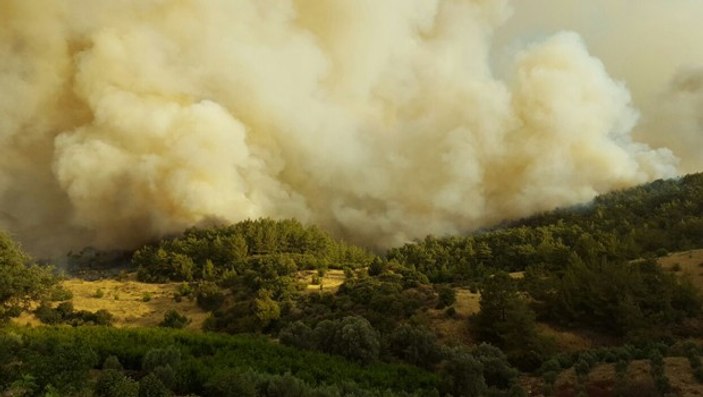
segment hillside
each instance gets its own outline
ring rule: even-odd
[[[425,396],[612,395],[615,390],[642,395],[698,393],[703,376],[700,359],[703,336],[703,243],[697,229],[703,216],[698,195],[703,181],[699,174],[669,181],[663,181],[598,197],[592,205],[555,211],[469,235],[427,238],[377,255],[294,220],[250,220],[232,225],[188,229],[182,234],[146,244],[132,253],[103,253],[90,251],[72,256],[74,276],[55,285],[46,268],[26,265],[28,259],[7,236],[1,244],[11,286],[17,285],[3,312],[10,318],[29,305],[33,312],[14,319],[15,325],[51,323],[50,338],[97,338],[86,351],[67,346],[69,354],[97,372],[77,383],[96,394],[108,377],[131,391],[153,386],[181,394],[218,395],[214,390],[240,390],[238,395],[277,397],[264,391],[286,381],[308,391],[293,396],[408,396]],[[268,357],[259,357],[249,372],[239,364],[224,364],[216,354],[233,334],[256,334],[285,346],[291,354],[323,361],[329,356],[353,366],[402,365],[381,375],[353,375],[354,386],[347,386],[342,376],[306,370],[308,364],[287,358],[282,366],[267,365]],[[27,363],[0,381],[3,390],[16,390],[20,374],[32,373],[38,391],[55,386],[68,395],[78,391],[38,374],[31,361],[44,362],[32,354],[46,354],[41,327],[8,330],[9,340],[21,333],[19,347],[6,353]],[[140,338],[147,345],[113,352],[122,366],[118,372],[99,368],[107,352],[104,338]],[[197,348],[207,353],[192,355],[186,367],[149,365],[151,355],[168,354],[163,349],[187,356]],[[191,385],[175,384],[170,374],[184,374],[198,374]],[[245,345],[234,343],[230,354],[248,354]],[[415,375],[390,380],[392,370]],[[104,331],[91,331],[93,325],[112,325]],[[220,365],[228,366],[228,375],[220,380]],[[260,347],[278,358],[275,348]],[[187,328],[179,331],[154,326]],[[91,351],[100,357],[90,362]]]

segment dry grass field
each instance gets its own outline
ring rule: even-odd
[[[675,272],[680,275],[688,276],[694,284],[703,292],[703,249],[695,250],[673,253],[667,256],[659,258],[658,261],[663,268]]]
[[[201,329],[202,324],[209,314],[199,308],[195,302],[184,298],[178,303],[173,298],[179,283],[151,284],[143,283],[132,280],[119,281],[111,279],[92,281],[77,279],[69,279],[62,282],[63,286],[74,294],[72,300],[75,310],[87,310],[93,312],[102,309],[109,311],[114,317],[114,325],[119,327],[140,326],[156,326],[162,321],[165,313],[169,310],[174,309],[188,317],[192,321],[186,328],[193,329]],[[27,324],[35,325],[40,323],[32,314],[24,313],[19,318],[15,319],[15,323],[23,325]]]
[[[306,285],[306,292],[313,292],[319,291],[330,292],[335,292],[345,281],[344,271],[330,269],[325,272],[323,277],[319,278],[319,283],[313,283],[313,280],[317,274],[317,271],[313,270],[308,270],[299,272],[297,277],[298,281]]]

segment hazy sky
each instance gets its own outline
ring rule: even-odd
[[[0,223],[35,253],[50,254],[91,245],[103,248],[127,247],[210,220],[233,222],[252,217],[295,217],[370,246],[387,247],[429,234],[462,233],[509,218],[590,200],[594,195],[659,178],[703,169],[703,23],[703,2],[687,0],[325,0],[64,0],[5,0],[0,5]]]

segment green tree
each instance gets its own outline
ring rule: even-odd
[[[404,324],[394,330],[387,340],[387,348],[393,355],[411,364],[425,368],[431,368],[441,360],[441,351],[436,337],[434,333],[422,327]]]
[[[326,320],[319,322],[313,333],[317,349],[329,353],[340,355],[349,359],[365,363],[371,362],[377,359],[380,349],[379,334],[364,317],[356,316],[349,316],[339,320]]]
[[[7,234],[0,232],[0,322],[4,321],[11,317],[19,314],[22,310],[27,308],[30,302],[43,296],[55,283],[55,278],[51,273],[49,269],[30,264],[30,259],[12,239]]]
[[[524,370],[530,370],[538,368],[550,349],[550,345],[537,334],[535,315],[517,290],[514,280],[506,272],[500,272],[488,278],[481,289],[480,311],[475,317],[475,328],[479,337],[483,341],[491,343],[502,349],[508,356],[512,363]]]
[[[277,320],[280,316],[280,307],[278,303],[271,298],[271,293],[266,290],[260,290],[257,294],[257,296],[253,303],[254,315],[258,320],[261,328],[267,327],[271,321]]]
[[[446,392],[457,397],[477,397],[484,396],[487,388],[483,374],[483,366],[473,355],[462,349],[453,349],[449,351],[441,369],[442,378],[444,379]]]

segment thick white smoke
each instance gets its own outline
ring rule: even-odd
[[[515,45],[516,40],[499,39],[506,45],[496,48],[495,31],[511,17],[507,0],[65,0],[3,0],[0,11],[0,222],[38,254],[83,246],[128,247],[215,217],[230,222],[258,216],[295,217],[373,246],[388,246],[426,235],[469,231],[501,220],[587,200],[598,193],[677,173],[675,156],[667,149],[654,149],[631,138],[638,117],[625,84],[612,79],[601,61],[590,55],[579,34],[559,33]],[[672,121],[656,128],[670,128],[685,111],[674,102],[690,103],[676,87],[690,86],[686,76],[674,80],[672,108],[664,110]],[[501,55],[501,79],[493,66],[496,54]]]
[[[626,82],[635,104],[642,112],[641,122],[633,132],[634,138],[655,147],[671,148],[680,159],[679,170],[682,173],[703,171],[703,88],[697,88],[682,82],[695,80],[694,75],[703,76],[703,47],[700,42],[703,37],[703,0],[528,0],[513,2],[514,12],[510,22],[499,28],[495,44],[499,69],[509,69],[514,49],[524,45],[531,40],[538,40],[563,30],[575,30],[588,44],[589,51],[606,64],[609,72],[615,78]]]

